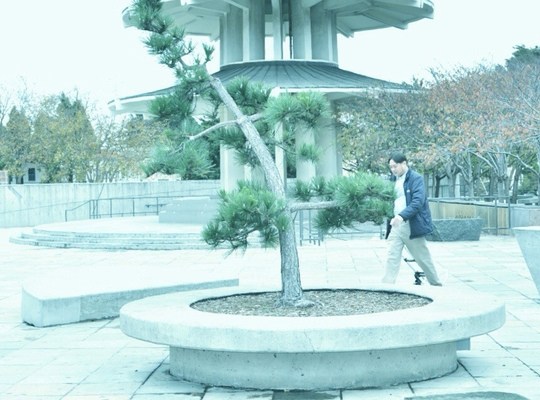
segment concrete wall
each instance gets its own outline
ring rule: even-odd
[[[511,220],[511,226],[513,227],[536,226],[540,226],[540,206],[529,206],[513,205],[511,209],[512,209]]]
[[[0,227],[25,227],[48,223],[61,222],[65,221],[66,210],[72,210],[67,212],[69,220],[90,219],[90,207],[98,204],[100,213],[105,214],[109,211],[116,215],[119,208],[126,214],[134,211],[138,214],[142,212],[156,212],[155,197],[161,196],[160,203],[165,202],[167,197],[202,196],[216,195],[220,187],[219,180],[207,180],[203,181],[170,181],[85,184],[81,183],[67,184],[0,185]],[[89,200],[102,199],[97,203],[89,203]],[[112,198],[116,199],[114,201],[104,200]],[[127,200],[118,200],[125,197]]]

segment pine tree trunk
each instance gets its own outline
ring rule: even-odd
[[[279,234],[280,244],[281,270],[281,280],[282,290],[281,303],[290,305],[298,303],[303,298],[299,266],[299,262],[294,223],[291,212],[287,209],[287,213],[289,216],[289,223],[286,229]]]
[[[233,113],[238,124],[259,160],[269,189],[275,194],[278,199],[282,199],[285,203],[287,202],[283,179],[281,177],[278,169],[266,145],[260,136],[255,126],[243,113],[220,81],[214,77],[210,77],[210,82],[212,86],[217,92],[227,108]],[[300,304],[303,297],[300,278],[299,261],[296,240],[294,224],[291,211],[287,205],[285,212],[289,221],[285,230],[279,232],[280,245],[282,290],[281,301],[284,304]]]

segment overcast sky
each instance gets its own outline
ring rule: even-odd
[[[158,64],[155,58],[149,55],[140,41],[140,35],[134,28],[123,28],[121,16],[123,10],[132,0],[0,0],[0,89],[15,91],[24,84],[32,91],[40,95],[77,91],[82,95],[104,107],[109,100],[166,87],[174,83],[172,72]],[[373,77],[396,82],[410,82],[414,77],[427,78],[429,68],[449,70],[459,66],[471,67],[480,64],[500,64],[511,55],[517,45],[529,47],[540,46],[540,0],[434,0],[436,18],[412,23],[407,30],[388,29],[357,33],[354,38],[340,39],[339,63],[342,68]]]

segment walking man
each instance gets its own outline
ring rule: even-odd
[[[395,181],[396,198],[394,204],[394,216],[388,223],[387,230],[388,250],[385,274],[383,279],[383,283],[395,283],[401,263],[403,247],[406,246],[410,253],[424,273],[429,283],[435,286],[442,286],[424,236],[432,232],[432,221],[423,178],[420,174],[408,167],[407,159],[403,153],[395,153],[388,159],[389,167],[392,173],[391,181]]]

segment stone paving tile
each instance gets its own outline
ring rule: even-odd
[[[341,400],[340,391],[308,391],[310,392],[302,391],[276,391],[271,399],[274,400]],[[207,400],[206,397],[203,399]],[[230,399],[233,400],[233,398]]]
[[[154,394],[142,394],[140,395],[138,394],[129,399],[134,400],[200,400],[202,395],[180,394],[165,394],[158,397]]]
[[[168,362],[164,362],[157,368],[153,372],[138,390],[136,394],[152,394],[156,395],[169,394],[185,394],[202,396],[206,390],[206,386],[191,382],[179,380],[172,376],[169,372],[169,367]]]
[[[446,378],[442,379],[438,379],[410,384],[415,396],[422,396],[435,395],[450,394],[462,392],[473,392],[483,390],[483,387],[477,382],[471,379],[467,380],[460,378]]]
[[[16,396],[56,396],[59,398],[61,398],[67,394],[79,384],[55,383],[34,383],[30,385],[26,383],[21,382],[10,387],[5,393],[6,397],[15,395]]]
[[[87,367],[83,366],[71,365],[67,368],[64,366],[55,366],[47,365],[40,368],[27,377],[20,381],[21,384],[26,385],[53,383],[61,383],[70,384],[79,383],[87,379],[91,372]]]
[[[405,396],[409,396],[413,394],[413,393],[409,385],[397,385],[387,388],[374,389],[352,390],[346,390],[342,391],[342,400],[379,400],[383,399],[394,400],[402,400]]]
[[[39,366],[31,365],[0,365],[0,384],[8,387],[11,385],[18,383],[24,379],[30,376],[34,373],[39,370]]]
[[[62,398],[62,400],[131,400],[133,396],[124,394],[125,395],[117,394],[109,394],[101,395],[103,394],[91,395],[87,395],[69,394]],[[46,399],[38,399],[41,400],[48,400]],[[156,398],[152,400],[157,400]]]
[[[461,360],[460,359],[458,367],[454,372],[443,377],[431,379],[419,382],[413,382],[408,384],[415,395],[432,394],[450,393],[458,388],[461,390],[465,390],[472,391],[481,387],[476,380],[461,364]]]
[[[112,395],[132,395],[140,387],[141,383],[136,381],[132,382],[109,382],[89,383],[83,382],[77,385],[70,391],[70,395],[101,395],[105,393]]]
[[[215,388],[209,388],[204,395],[203,400],[253,400],[255,399],[260,400],[280,400],[280,397],[273,397],[273,391],[242,390],[238,390],[225,388],[213,387]],[[318,398],[314,392],[308,392],[313,397],[307,397],[304,399],[316,400]],[[292,399],[298,400],[302,399],[302,397],[290,397],[289,399],[294,400]],[[327,400],[334,399],[335,398],[330,398]],[[336,400],[340,397],[335,397]]]
[[[515,358],[505,356],[507,357],[494,357],[472,358],[461,358],[460,362],[468,372],[472,376],[476,378],[485,377],[527,377],[533,379],[539,376],[520,360]]]
[[[518,394],[525,397],[529,400],[540,400],[540,392],[538,382],[525,377],[491,377],[489,378],[478,378],[478,382],[482,386],[483,390],[502,391]]]
[[[516,350],[512,349],[508,351],[517,358],[530,367],[540,367],[540,348],[535,350],[531,349],[524,349]]]

